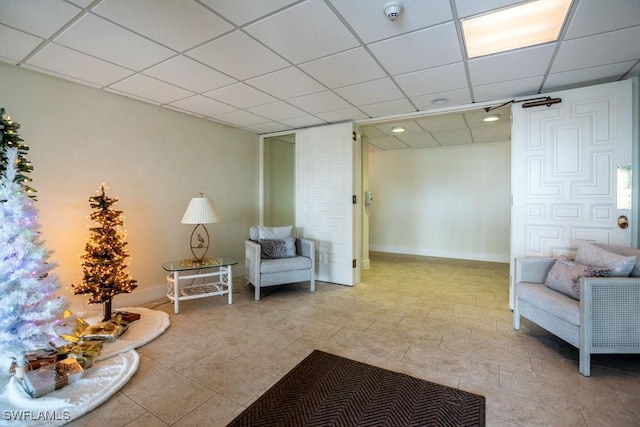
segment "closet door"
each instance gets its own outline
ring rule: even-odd
[[[598,242],[630,246],[632,239],[632,229],[637,230],[637,223],[622,229],[618,224],[618,219],[625,217],[632,222],[632,209],[630,181],[628,173],[632,164],[632,81],[621,81],[607,84],[541,95],[561,98],[563,102],[547,107],[522,108],[517,102],[513,108],[512,141],[512,181],[511,270],[510,303],[513,308],[513,264],[516,257],[541,257],[565,254],[572,256],[580,239]]]
[[[299,235],[316,241],[316,280],[351,286],[356,283],[359,276],[353,264],[355,257],[354,219],[357,205],[353,203],[352,197],[355,193],[354,166],[356,144],[353,140],[353,123],[346,123],[299,130],[296,134],[296,226]]]

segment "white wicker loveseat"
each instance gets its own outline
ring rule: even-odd
[[[513,314],[514,329],[520,330],[520,316],[528,319],[579,349],[579,372],[585,376],[590,376],[590,364],[591,354],[604,354],[617,353],[621,354],[640,353],[640,265],[635,266],[630,277],[579,277],[579,301],[544,285],[550,271],[558,258],[520,258],[515,261],[515,302]],[[631,253],[634,249],[600,245],[608,249]]]

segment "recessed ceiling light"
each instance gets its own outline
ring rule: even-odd
[[[499,52],[550,42],[557,40],[571,4],[571,0],[537,0],[461,21],[468,59]]]
[[[449,100],[450,99],[446,98],[442,97],[444,98],[436,98],[432,100],[431,101],[432,104],[439,105],[447,103]]]
[[[498,114],[488,114],[483,117],[483,121],[486,122],[490,122],[497,121],[500,119],[500,115]]]
[[[405,127],[399,126],[395,126],[391,128],[391,129],[393,133],[401,133],[406,131]]]

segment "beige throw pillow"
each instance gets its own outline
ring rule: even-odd
[[[576,300],[580,300],[580,278],[585,277],[611,277],[611,270],[607,268],[591,267],[570,260],[564,255],[558,258],[549,272],[545,282],[545,286],[564,294]]]

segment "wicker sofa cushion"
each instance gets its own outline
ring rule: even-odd
[[[554,264],[548,274],[544,284],[549,288],[559,292],[577,300],[580,300],[580,277],[610,277],[612,272],[610,268],[593,267],[569,260],[566,256],[560,256]]]
[[[547,313],[553,316],[557,317],[574,325],[579,325],[579,302],[576,300],[551,289],[541,284],[524,282],[517,283],[517,294],[519,299],[528,302],[534,306],[542,308]]]
[[[576,255],[575,261],[582,264],[594,267],[611,268],[611,276],[618,277],[628,277],[634,268],[636,263],[636,257],[619,255],[601,248],[584,240],[579,243]]]
[[[263,259],[260,264],[260,273],[264,274],[267,273],[280,273],[288,271],[303,270],[311,268],[311,259],[303,256],[297,256],[292,258],[272,259]]]

